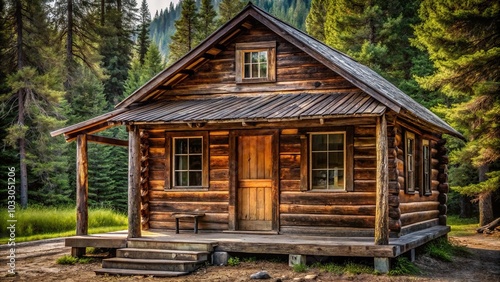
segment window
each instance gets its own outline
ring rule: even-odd
[[[431,195],[431,174],[430,161],[431,163],[430,155],[430,151],[429,140],[423,140],[422,143],[422,152],[423,172],[422,170],[423,175],[422,176],[423,182],[422,186],[424,195]]]
[[[414,133],[406,132],[405,140],[406,160],[405,165],[406,163],[406,192],[409,193],[414,193],[415,191],[415,137]]]
[[[254,42],[250,43],[236,43],[236,56],[235,60],[236,64],[236,83],[248,83],[271,82],[276,81],[276,72],[275,68],[276,54],[276,42]]]
[[[165,188],[168,189],[208,188],[208,156],[207,152],[208,142],[208,136],[207,132],[199,132],[177,133],[168,132],[166,135],[166,155]]]
[[[345,172],[346,162],[345,158],[346,154],[345,143],[346,134],[343,132],[339,133],[335,132],[333,133],[315,133],[311,134],[310,143],[310,157],[311,163],[310,167],[311,171],[311,189],[316,190],[345,190]]]

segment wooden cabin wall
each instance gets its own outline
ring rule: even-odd
[[[180,190],[165,191],[165,130],[159,130],[157,131],[150,131],[150,198],[150,228],[155,229],[175,229],[175,220],[171,215],[175,212],[203,211],[207,214],[200,219],[199,226],[200,230],[228,230],[229,172],[229,136],[227,131],[219,132],[211,132],[209,136],[210,176],[210,189]],[[193,230],[193,225],[192,220],[180,221],[180,229]]]
[[[282,130],[280,137],[280,232],[298,234],[329,234],[338,236],[347,235],[369,236],[373,234],[375,209],[375,181],[376,166],[375,146],[375,125],[355,126],[354,131],[354,145],[354,186],[353,191],[345,192],[332,192],[304,191],[306,187],[301,187],[301,137],[296,130]]]
[[[411,194],[405,192],[405,169],[404,132],[408,129],[400,125],[393,126],[394,142],[393,149],[396,155],[395,163],[397,170],[392,172],[394,177],[390,179],[390,183],[396,179],[394,174],[397,174],[398,189],[399,193],[391,193],[392,200],[395,204],[390,206],[390,213],[391,231],[401,235],[438,224],[446,225],[446,206],[448,187],[446,148],[444,146],[445,140],[432,135],[420,132],[416,132],[416,154],[421,155],[421,140],[424,139],[430,140],[431,160],[431,195],[423,195],[422,191],[423,187],[418,187],[418,190]],[[416,175],[417,179],[421,178],[421,171],[416,171]]]
[[[168,96],[160,96],[159,99],[182,95],[232,94],[243,93],[257,93],[261,94],[277,92],[285,93],[296,92],[308,92],[332,90],[339,91],[347,91],[358,90],[352,84],[336,73],[332,71],[319,62],[268,29],[259,22],[246,33],[237,37],[226,49],[201,67],[188,78],[175,85],[172,90],[168,90]],[[235,84],[235,43],[254,42],[262,42],[265,41],[277,41],[276,54],[276,82],[268,83]]]

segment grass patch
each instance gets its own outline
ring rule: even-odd
[[[425,247],[425,253],[434,258],[443,261],[448,262],[452,262],[454,256],[461,256],[466,257],[470,255],[470,253],[464,246],[460,246],[451,242],[445,238],[440,238],[429,243]]]
[[[308,269],[307,265],[301,263],[299,264],[294,264],[293,267],[293,271],[299,273],[306,272]]]
[[[451,226],[451,231],[448,236],[469,236],[473,235],[477,233],[476,230],[479,226],[477,218],[460,218],[459,216],[455,215],[449,215],[447,218],[447,224]]]
[[[364,264],[352,262],[353,261],[348,261],[343,264],[329,263],[326,264],[318,263],[313,264],[312,267],[316,268],[322,271],[332,273],[339,275],[346,274],[352,274],[356,275],[361,274],[374,274],[373,268]]]
[[[20,209],[16,210],[16,217],[17,221],[16,228],[16,243],[45,239],[71,236],[75,235],[76,223],[76,213],[74,207],[32,207],[25,209]],[[126,229],[128,221],[127,216],[109,209],[97,208],[99,209],[89,209],[89,234],[102,233]],[[7,219],[7,212],[0,212],[0,228],[1,236],[0,243],[4,243],[8,242],[8,236],[6,227]]]
[[[410,275],[416,275],[421,273],[421,270],[408,259],[409,258],[403,257],[398,257],[395,261],[395,262],[391,270],[390,270],[388,274],[389,276]]]
[[[91,263],[94,261],[92,258],[77,258],[70,255],[64,255],[56,260],[57,265],[58,264],[65,265],[73,265],[78,263],[82,264],[86,264]]]
[[[240,259],[237,257],[230,257],[228,260],[228,265],[231,266],[236,266],[240,264]]]

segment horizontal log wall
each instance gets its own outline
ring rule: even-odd
[[[228,211],[229,189],[229,131],[212,131],[209,135],[209,188],[202,191],[198,190],[188,190],[184,191],[174,190],[169,190],[165,191],[165,180],[164,176],[166,172],[165,159],[165,150],[171,150],[165,147],[165,130],[150,132],[150,150],[157,152],[156,158],[150,158],[150,171],[153,176],[150,181],[151,192],[149,194],[150,202],[149,206],[150,212],[150,228],[167,229],[175,229],[175,220],[171,214],[175,212],[183,212],[202,211],[207,214],[199,220],[199,228],[202,230],[218,230],[216,231],[228,230]],[[193,225],[192,219],[180,219],[180,229],[193,230]]]
[[[360,232],[359,234],[372,234],[374,226],[375,206],[375,176],[376,170],[375,141],[375,126],[370,124],[365,126],[354,126],[354,132],[353,143],[346,146],[354,146],[354,156],[353,169],[354,187],[353,192],[329,192],[307,191],[308,179],[304,181],[303,177],[308,177],[301,174],[301,162],[304,157],[301,152],[308,153],[309,149],[303,150],[302,146],[308,146],[307,142],[302,142],[305,136],[298,133],[308,130],[296,129],[281,130],[280,139],[280,229],[281,233],[312,234],[332,234],[345,236]],[[324,132],[335,131],[331,128],[323,128]],[[308,168],[304,172],[308,174]]]
[[[411,128],[409,129],[401,125],[394,126],[395,138],[394,155],[397,155],[395,165],[396,165],[397,183],[392,184],[395,189],[399,188],[398,199],[399,205],[397,209],[395,207],[391,217],[392,225],[391,231],[398,233],[398,235],[403,235],[437,223],[439,219],[446,221],[446,195],[448,186],[447,183],[446,165],[443,167],[441,155],[445,154],[444,142],[439,137],[423,133]],[[422,150],[422,139],[430,140],[429,144],[431,156],[430,165],[431,191],[431,195],[424,195],[422,184],[422,175],[423,168],[416,168],[415,174],[418,190],[411,194],[405,193],[405,158],[404,145],[405,143],[404,134],[405,129],[415,133],[416,142],[415,147],[418,156],[416,166],[423,166],[418,160],[421,158]],[[440,193],[440,184],[442,189],[443,193]]]
[[[193,75],[174,86],[172,90],[167,91],[169,96],[182,95],[228,94],[243,93],[259,93],[308,91],[308,92],[332,90],[339,91],[350,91],[356,89],[352,84],[342,77],[268,29],[256,21],[254,26],[247,32],[237,37],[226,49],[197,70]],[[235,84],[235,49],[236,43],[255,42],[263,42],[266,41],[276,41],[276,82],[266,83]],[[164,99],[161,95],[158,99]]]

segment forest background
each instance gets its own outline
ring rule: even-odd
[[[75,144],[65,142],[63,137],[51,138],[49,132],[93,117],[106,112],[157,73],[181,57],[242,9],[247,2],[232,0],[182,0],[151,16],[145,0],[138,4],[135,0],[0,0],[0,173],[0,203],[7,204],[7,175],[9,167],[16,167],[16,196],[20,206],[66,206],[75,203],[76,175]],[[449,179],[452,189],[448,203],[449,212],[466,217],[479,216],[480,225],[484,225],[500,215],[500,126],[499,80],[500,74],[500,2],[485,0],[458,1],[448,0],[254,0],[253,4],[372,68],[416,100],[440,116],[463,134],[468,142],[449,137],[447,146],[450,150]],[[89,204],[94,207],[107,207],[125,212],[127,208],[127,149],[89,143]],[[104,131],[104,136],[126,139],[127,135],[123,128]]]

